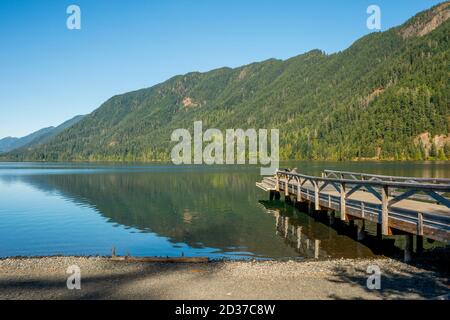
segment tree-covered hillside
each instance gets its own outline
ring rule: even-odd
[[[368,158],[391,159],[450,159],[450,88],[449,79],[450,29],[449,14],[450,2],[446,2],[412,18],[402,26],[383,32],[372,33],[360,39],[344,51],[329,55],[316,50],[282,61],[273,59],[233,69],[224,68],[204,73],[191,73],[175,77],[153,87],[112,97],[95,111],[44,144],[12,152],[6,157],[16,160],[99,160],[132,161],[168,160],[173,143],[169,138],[175,128],[193,129],[193,121],[202,120],[205,128],[278,128],[280,132],[280,154],[283,159],[326,159],[335,160]]]

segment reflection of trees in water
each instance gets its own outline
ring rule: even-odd
[[[243,173],[187,173],[183,172],[173,173],[164,173],[128,172],[126,173],[23,175],[16,178],[45,192],[56,192],[78,204],[96,209],[100,214],[115,223],[145,231],[150,231],[169,238],[174,243],[184,242],[193,247],[204,246],[218,248],[225,251],[230,247],[234,247],[233,251],[247,251],[267,257],[296,256],[295,252],[272,233],[272,219],[263,213],[257,205],[259,191],[255,187],[256,175]]]

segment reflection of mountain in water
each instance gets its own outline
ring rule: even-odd
[[[254,186],[257,177],[253,174],[210,172],[205,173],[199,172],[192,173],[180,172],[176,173],[160,172],[127,172],[121,173],[74,174],[23,175],[11,177],[0,176],[3,181],[8,179],[19,180],[47,192],[56,192],[76,203],[94,208],[111,222],[145,231],[150,231],[169,238],[174,243],[186,243],[192,247],[204,246],[222,249],[224,251],[245,251],[268,257],[296,256],[296,251],[284,244],[282,239],[273,233],[273,217],[264,214],[257,202],[259,192]]]

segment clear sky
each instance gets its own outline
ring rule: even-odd
[[[151,86],[175,75],[195,71],[205,71],[224,66],[233,67],[270,58],[284,59],[317,48],[330,53],[343,50],[360,37],[372,31],[366,28],[367,7],[374,3],[381,8],[382,31],[400,24],[413,15],[442,1],[426,0],[237,0],[53,0],[0,0],[0,137],[25,135],[43,127],[59,124],[76,115],[89,113],[113,95]],[[81,30],[69,30],[66,26],[67,14],[66,9],[71,3],[81,7]]]

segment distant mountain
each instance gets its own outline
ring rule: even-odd
[[[173,78],[152,87],[112,97],[92,113],[43,144],[27,149],[22,148],[7,155],[8,160],[100,160],[131,161],[168,160],[171,148],[170,133],[177,128],[192,129],[194,120],[203,120],[204,128],[280,128],[280,154],[283,159],[326,159],[335,160],[372,158],[381,159],[450,159],[450,84],[449,77],[450,43],[449,1],[447,1],[415,16],[403,25],[384,32],[375,32],[361,38],[344,51],[329,55],[316,50],[283,61],[273,59],[232,69],[223,68],[204,73],[195,72]]]
[[[5,137],[7,138],[0,139],[0,153],[5,152],[7,152],[14,149],[14,145],[17,141],[20,138],[10,137]]]
[[[8,152],[22,147],[34,141],[38,140],[43,136],[50,134],[55,128],[53,127],[48,127],[39,130],[21,138],[13,137],[7,137],[0,140],[0,152]]]
[[[12,137],[7,137],[0,140],[0,153],[4,153],[23,148],[29,150],[30,150],[34,147],[49,141],[58,134],[80,121],[84,116],[80,115],[71,119],[56,127],[49,127],[41,129],[24,137],[20,138]]]

